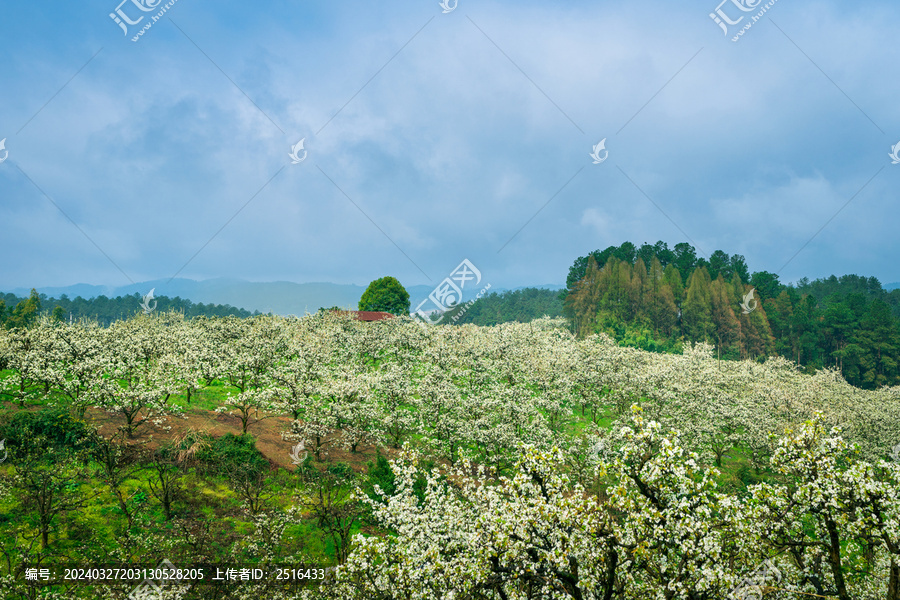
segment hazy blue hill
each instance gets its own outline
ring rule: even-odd
[[[321,306],[355,307],[364,290],[363,286],[326,283],[252,282],[236,279],[219,278],[202,281],[183,279],[150,281],[116,287],[81,284],[65,287],[38,288],[38,292],[55,298],[65,294],[72,298],[79,296],[91,298],[101,295],[112,297],[147,293],[154,287],[156,296],[180,297],[199,303],[225,304],[252,311],[302,315],[306,312],[314,312]],[[19,296],[27,297],[29,289],[16,289],[11,291]]]
[[[135,294],[145,295],[154,287],[156,296],[179,297],[197,303],[229,305],[239,308],[266,313],[303,315],[307,312],[314,312],[320,307],[337,306],[343,308],[356,309],[365,286],[355,284],[272,282],[256,282],[227,278],[217,278],[201,281],[182,279],[148,281],[119,287],[79,284],[63,287],[47,287],[37,288],[38,292],[57,299],[64,294],[73,299],[78,296],[88,299],[103,295],[110,298]],[[433,291],[435,285],[407,285],[413,311]],[[9,291],[17,296],[24,298],[28,296],[30,289],[18,288]],[[466,289],[465,300],[471,299],[478,292],[478,288]],[[524,286],[518,287],[538,287],[548,289],[562,289],[562,285],[549,284],[542,286]],[[427,311],[432,307],[429,301],[422,308]],[[505,289],[492,287],[490,291],[501,292]]]

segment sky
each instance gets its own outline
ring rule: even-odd
[[[4,234],[0,289],[89,284],[115,286],[174,277],[361,284],[390,274],[406,285],[437,285],[466,258],[494,288],[563,283],[574,258],[624,242],[691,242],[704,257],[718,249],[744,255],[751,269],[778,273],[784,282],[852,273],[900,282],[900,167],[889,154],[900,155],[900,72],[896,36],[900,7],[896,2],[716,0],[551,3],[460,0],[237,2],[229,0],[89,0],[71,3],[0,0],[0,91],[0,219]]]

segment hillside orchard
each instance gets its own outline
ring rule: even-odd
[[[324,312],[304,318],[185,318],[170,312],[115,322],[109,327],[44,320],[31,327],[0,331],[0,390],[6,409],[0,421],[7,456],[0,466],[0,588],[3,599],[126,598],[136,584],[25,580],[26,569],[68,564],[154,565],[165,559],[182,568],[198,562],[328,569],[326,580],[290,589],[268,581],[172,587],[166,597],[262,599],[719,599],[728,598],[900,600],[900,387],[859,390],[831,369],[803,375],[786,359],[719,361],[709,344],[689,345],[682,354],[657,354],[619,346],[602,334],[576,340],[560,320],[540,319],[527,324],[423,326],[405,317],[364,324],[340,313]],[[197,416],[234,423],[234,435],[218,436],[180,425]],[[275,454],[261,455],[253,437],[275,432]]]

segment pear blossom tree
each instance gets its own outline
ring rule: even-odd
[[[391,362],[382,365],[380,369],[369,376],[368,381],[372,394],[377,404],[376,420],[373,424],[373,429],[377,431],[379,437],[395,449],[399,449],[403,444],[420,426],[413,396],[413,369]]]
[[[276,405],[272,388],[266,386],[268,374],[278,359],[286,349],[287,344],[280,320],[256,317],[238,324],[236,319],[233,320],[234,327],[228,337],[220,341],[220,350],[223,354],[221,365],[221,376],[234,390],[225,398],[225,406],[216,409],[221,413],[235,411],[240,419],[243,433],[247,432],[251,418],[259,419],[259,411],[275,411]]]
[[[167,405],[167,400],[177,389],[170,370],[165,368],[158,358],[166,352],[165,339],[153,317],[144,317],[129,321],[119,321],[100,333],[105,349],[100,365],[102,376],[94,381],[89,395],[93,403],[100,406],[109,412],[123,417],[125,421],[123,428],[128,438],[133,438],[139,427],[164,415],[181,413],[179,408]]]
[[[361,443],[378,443],[376,424],[380,417],[379,410],[372,394],[368,374],[352,365],[335,370],[321,386],[321,396],[323,401],[327,403],[334,420],[335,428],[341,430],[341,445],[355,453]]]
[[[90,390],[98,384],[97,379],[102,373],[102,358],[105,350],[96,324],[91,323],[77,324],[55,323],[51,325],[52,329],[46,330],[48,323],[42,322],[39,327],[49,339],[45,346],[47,354],[46,359],[49,364],[44,377],[45,382],[62,397],[64,403],[71,407],[79,417],[83,418],[91,402]]]
[[[300,415],[311,402],[317,402],[315,395],[319,392],[320,386],[326,375],[327,354],[317,345],[314,337],[309,334],[304,334],[288,342],[284,357],[277,361],[268,372],[267,387],[273,390],[274,400],[279,410],[289,412],[295,421]]]
[[[4,365],[8,372],[7,376],[0,380],[0,393],[11,401],[17,402],[19,407],[24,407],[28,401],[41,398],[46,394],[50,380],[47,347],[48,340],[42,327],[28,328],[14,328],[5,335]]]

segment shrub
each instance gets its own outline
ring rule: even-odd
[[[235,435],[230,433],[218,438],[211,438],[205,446],[197,453],[196,457],[206,468],[210,472],[221,475],[226,475],[237,470],[248,473],[259,473],[270,468],[269,462],[256,447],[255,438],[248,434]]]
[[[18,411],[9,416],[0,427],[0,439],[5,439],[6,447],[14,452],[43,453],[50,449],[72,453],[89,449],[93,429],[83,421],[75,418],[64,409],[56,408],[48,408],[34,412]]]

